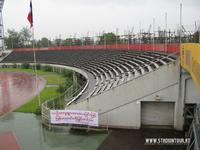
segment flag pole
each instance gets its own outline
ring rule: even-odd
[[[37,78],[38,80],[37,67],[37,62],[35,48],[35,44],[34,31],[34,27],[32,27],[32,45],[34,56],[34,67],[35,77],[35,81],[36,91],[38,91],[38,85]],[[41,105],[40,94],[39,92],[38,97],[38,106],[40,106]]]
[[[30,26],[32,30],[32,45],[34,56],[34,65],[35,79],[36,92],[40,90],[38,90],[38,85],[37,81],[38,77],[37,70],[37,62],[36,58],[35,45],[34,31],[33,20],[33,13],[32,0],[30,0],[30,11],[28,15],[28,18],[27,18],[30,23]],[[39,106],[41,105],[40,94],[39,92],[38,97],[38,106]]]

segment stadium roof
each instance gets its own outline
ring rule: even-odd
[[[3,8],[4,0],[0,0],[0,12],[1,12]]]

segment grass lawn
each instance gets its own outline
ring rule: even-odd
[[[38,75],[46,80],[46,86],[40,93],[40,99],[42,104],[44,102],[59,95],[61,93],[57,92],[58,86],[59,85],[65,85],[63,84],[67,81],[65,80],[70,80],[66,77],[64,77],[60,74],[52,72],[48,72],[41,70],[37,70],[37,73]],[[18,112],[31,113],[36,113],[39,107],[38,108],[39,100],[38,102],[39,97],[37,96],[30,101],[14,111]],[[30,69],[26,69],[12,68],[0,68],[0,72],[2,70],[10,70],[20,72],[33,73],[33,74],[35,73],[34,70]],[[55,86],[47,86],[49,85],[57,85]]]
[[[30,101],[14,111],[18,112],[31,113],[35,113],[37,111],[39,102],[39,97],[37,96]],[[50,99],[59,95],[59,93],[57,91],[57,87],[46,87],[41,91],[40,95],[40,99],[41,103],[42,103]]]

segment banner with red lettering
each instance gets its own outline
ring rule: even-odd
[[[52,110],[50,111],[51,123],[54,124],[72,124],[83,125],[94,126],[98,127],[99,126],[98,113],[98,112],[89,111],[73,110]]]

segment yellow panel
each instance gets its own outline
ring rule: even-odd
[[[200,93],[200,44],[196,44],[186,43],[187,44],[182,44],[181,47],[181,53],[180,51],[181,59],[181,66],[191,74],[193,80],[197,86],[199,90]]]

